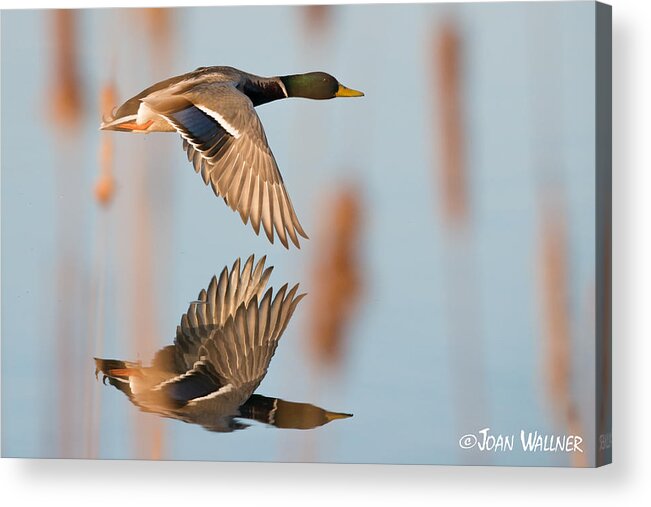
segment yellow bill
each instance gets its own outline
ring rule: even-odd
[[[335,95],[337,97],[358,97],[365,96],[363,92],[352,89],[346,87],[341,84],[340,83],[337,91]]]

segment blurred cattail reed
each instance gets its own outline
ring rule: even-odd
[[[108,206],[114,197],[115,189],[115,179],[113,175],[113,161],[114,155],[113,136],[109,135],[103,135],[100,142],[100,150],[99,159],[100,173],[95,185],[94,191],[95,197],[98,203],[104,206]],[[110,117],[112,110],[117,102],[115,88],[111,83],[103,87],[101,94],[101,109],[102,117],[106,118]]]
[[[51,106],[53,119],[60,125],[68,126],[74,124],[80,119],[82,107],[81,87],[77,65],[76,19],[77,13],[73,10],[55,10],[51,12],[53,27],[52,41],[54,49],[53,60],[54,65],[53,72],[52,96],[47,98]]]
[[[170,210],[174,200],[168,151],[173,145],[166,139],[154,136],[147,145],[139,143],[133,152],[128,153],[131,190],[129,204],[132,223],[131,235],[132,255],[129,269],[131,273],[130,288],[131,333],[138,356],[147,362],[160,346],[159,326],[161,322],[158,301],[158,292],[167,293],[170,274],[170,262],[166,247],[172,242],[170,228]],[[136,27],[143,40],[140,50],[145,54],[130,53],[128,63],[141,82],[152,82],[169,71],[171,61],[173,44],[173,10],[162,8],[128,10],[132,26]],[[139,458],[162,459],[164,451],[164,428],[162,420],[149,414],[134,413],[136,453]],[[142,66],[142,61],[150,62],[150,66]],[[155,256],[157,263],[150,262]]]
[[[438,83],[438,104],[439,130],[441,138],[439,144],[440,168],[437,179],[441,189],[444,216],[446,223],[455,226],[462,226],[465,222],[467,214],[467,177],[464,168],[463,135],[461,99],[461,77],[460,72],[461,50],[461,42],[459,34],[452,24],[446,24],[434,36],[434,52],[436,60],[435,77]]]
[[[142,8],[137,11],[144,23],[142,23],[146,28],[146,36],[150,45],[150,51],[156,65],[160,65],[168,60],[167,55],[171,47],[172,18],[173,9],[165,8]]]
[[[540,251],[541,299],[545,338],[544,370],[546,377],[548,393],[557,416],[566,427],[570,435],[583,435],[578,409],[572,395],[572,348],[568,285],[569,281],[568,250],[564,215],[558,211],[558,206],[546,206],[543,211]],[[583,453],[571,453],[572,466],[587,466],[587,455]]]
[[[106,276],[108,252],[110,245],[109,241],[108,218],[105,214],[99,214],[94,228],[93,265],[91,276],[91,287],[89,301],[89,312],[90,318],[87,333],[87,345],[90,349],[88,357],[101,356],[104,348],[104,306],[106,298]],[[115,180],[113,174],[114,147],[111,134],[103,133],[100,140],[98,163],[99,167],[99,174],[94,187],[94,194],[96,202],[106,209],[113,200],[115,189]],[[95,395],[98,392],[85,385],[84,396],[86,439],[85,457],[97,459],[99,444],[100,405]],[[109,83],[101,88],[99,104],[99,116],[105,118],[110,116],[117,100],[114,85]]]
[[[322,220],[319,226],[317,235],[318,247],[312,270],[313,285],[310,320],[310,342],[312,355],[318,365],[329,367],[337,366],[341,361],[345,345],[347,327],[358,306],[362,283],[358,248],[362,225],[362,204],[359,190],[353,186],[343,186],[327,199],[324,206],[327,212],[321,214]]]
[[[153,268],[150,261],[155,255],[152,240],[152,224],[149,200],[144,198],[144,202],[137,202],[134,219],[136,224],[132,231],[133,235],[134,254],[132,298],[137,309],[132,315],[133,323],[133,333],[138,351],[147,357],[152,357],[157,347],[158,336],[155,324],[157,318],[155,302],[157,297],[153,290],[155,286]],[[142,458],[161,459],[162,455],[163,435],[162,422],[157,417],[146,414],[136,413],[136,442],[138,456]],[[139,194],[143,199],[147,194],[146,189],[141,188]]]
[[[81,157],[78,147],[78,130],[83,113],[82,86],[79,80],[77,45],[77,12],[72,10],[54,10],[49,13],[51,26],[48,38],[52,52],[49,57],[52,63],[50,79],[46,80],[43,87],[43,99],[49,108],[48,120],[56,140],[56,164],[55,179],[57,244],[56,283],[53,296],[56,303],[56,339],[53,365],[58,365],[49,373],[57,382],[53,388],[56,406],[48,408],[54,412],[58,420],[54,425],[48,416],[44,418],[44,423],[57,431],[54,443],[57,448],[55,455],[59,457],[76,457],[81,455],[82,440],[77,437],[83,433],[83,418],[80,400],[84,399],[84,388],[80,379],[81,371],[80,362],[86,343],[81,331],[86,329],[87,314],[78,311],[80,303],[87,297],[83,265],[83,200],[73,195],[83,174],[81,170]]]
[[[545,371],[549,372],[548,383],[549,393],[553,399],[562,401],[561,406],[565,405],[570,374],[570,336],[567,285],[567,257],[564,225],[562,219],[550,210],[546,210],[544,218],[541,251],[541,270],[542,274],[544,310],[547,342],[549,346]]]
[[[330,5],[306,5],[301,7],[301,9],[303,16],[305,33],[309,36],[320,35],[325,33],[330,26],[332,18],[334,6]]]
[[[437,150],[433,158],[439,162],[435,177],[442,207],[439,214],[445,227],[443,250],[443,289],[446,295],[447,334],[450,346],[450,366],[456,422],[457,427],[470,429],[476,420],[487,420],[485,356],[481,333],[478,327],[480,320],[477,281],[477,257],[468,199],[469,176],[465,163],[465,134],[463,126],[462,93],[462,80],[463,42],[458,28],[452,21],[434,29],[432,46],[433,62],[433,82],[438,91],[433,117],[439,133],[438,143],[431,143]]]

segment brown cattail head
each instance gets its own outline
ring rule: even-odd
[[[546,350],[544,369],[546,376],[548,392],[555,414],[571,435],[583,435],[583,428],[576,402],[572,394],[572,340],[568,285],[570,277],[569,259],[565,217],[562,206],[556,205],[543,207],[543,221],[541,232],[540,260],[542,316],[545,327],[543,336]],[[574,466],[587,466],[587,456],[582,453],[572,453],[570,457]]]
[[[166,63],[169,56],[168,54],[172,46],[171,42],[172,32],[172,20],[171,18],[173,10],[168,8],[142,8],[137,11],[142,19],[144,20],[145,32],[151,48],[151,53],[154,60],[155,68]]]
[[[302,7],[303,16],[305,24],[305,30],[307,34],[313,34],[314,32],[321,33],[325,32],[328,28],[331,20],[332,12],[334,6],[328,5],[307,5]]]
[[[63,124],[67,126],[74,126],[80,119],[82,108],[81,88],[77,66],[76,33],[76,12],[72,10],[53,10],[52,14],[54,27],[53,34],[53,43],[54,51],[53,60],[54,64],[53,73],[53,88],[52,95],[46,99],[51,105],[53,120],[58,124]]]
[[[548,374],[548,383],[549,393],[552,399],[558,401],[563,408],[566,404],[566,398],[569,393],[570,373],[570,326],[568,308],[567,273],[567,249],[564,224],[562,218],[552,211],[548,209],[545,214],[542,231],[541,260],[541,269],[543,292],[544,318],[548,348],[547,361],[545,370]]]
[[[116,184],[113,174],[113,161],[114,149],[111,135],[103,135],[100,146],[99,162],[100,166],[100,173],[94,188],[95,197],[98,203],[103,206],[108,206],[114,197]],[[100,105],[102,118],[107,118],[111,116],[111,112],[116,102],[116,97],[115,88],[112,84],[108,84],[102,88],[100,99]]]
[[[460,37],[456,28],[450,24],[446,24],[434,37],[435,71],[435,78],[438,82],[438,108],[440,140],[438,144],[440,148],[440,169],[439,180],[441,189],[443,193],[443,215],[446,223],[458,226],[466,221],[468,212],[467,193],[467,183],[464,165],[463,125],[462,120],[461,93],[461,77],[460,66],[462,49]]]
[[[115,178],[109,173],[102,173],[100,176],[95,185],[94,191],[97,202],[103,206],[107,206],[111,203],[115,193]],[[102,149],[103,155],[108,151],[107,149]]]
[[[340,362],[345,338],[345,329],[357,306],[361,287],[360,266],[358,256],[358,247],[361,223],[361,199],[357,188],[349,186],[339,189],[326,203],[326,207],[330,212],[325,214],[319,233],[319,247],[313,270],[314,285],[313,308],[310,322],[311,326],[311,347],[313,355],[319,364],[334,365]]]

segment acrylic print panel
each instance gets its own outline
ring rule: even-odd
[[[488,465],[593,466],[610,462],[610,9],[591,2],[228,7],[158,9],[32,10],[2,11],[2,456],[189,460]]]

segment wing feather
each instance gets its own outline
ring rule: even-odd
[[[229,317],[223,327],[201,345],[200,353],[212,367],[224,385],[231,384],[237,389],[245,389],[250,395],[265,376],[270,362],[275,352],[278,343],[298,303],[304,295],[297,295],[298,284],[288,291],[286,284],[273,296],[273,290],[269,288],[258,304],[258,295],[251,299],[248,304],[240,305],[234,315]]]
[[[207,290],[201,290],[196,301],[190,304],[187,312],[182,316],[180,324],[177,328],[175,343],[178,351],[177,361],[180,366],[190,369],[195,362],[200,360],[199,349],[202,343],[209,339],[222,327],[228,319],[234,317],[239,306],[249,304],[254,298],[258,299],[263,292],[273,269],[272,267],[265,268],[266,257],[261,258],[256,264],[254,256],[250,256],[242,266],[240,259],[236,260],[231,269],[224,268],[218,278],[213,276]]]
[[[142,100],[181,134],[184,148],[196,172],[200,173],[205,184],[210,185],[216,195],[224,198],[229,207],[238,212],[245,225],[250,220],[254,230],[259,235],[261,222],[266,235],[272,244],[276,233],[284,247],[289,248],[287,235],[296,247],[300,248],[298,236],[307,238],[288,196],[274,157],[268,145],[264,130],[250,99],[242,93],[231,83],[201,83],[183,90],[181,94],[167,96],[159,94],[151,98],[146,97]]]

